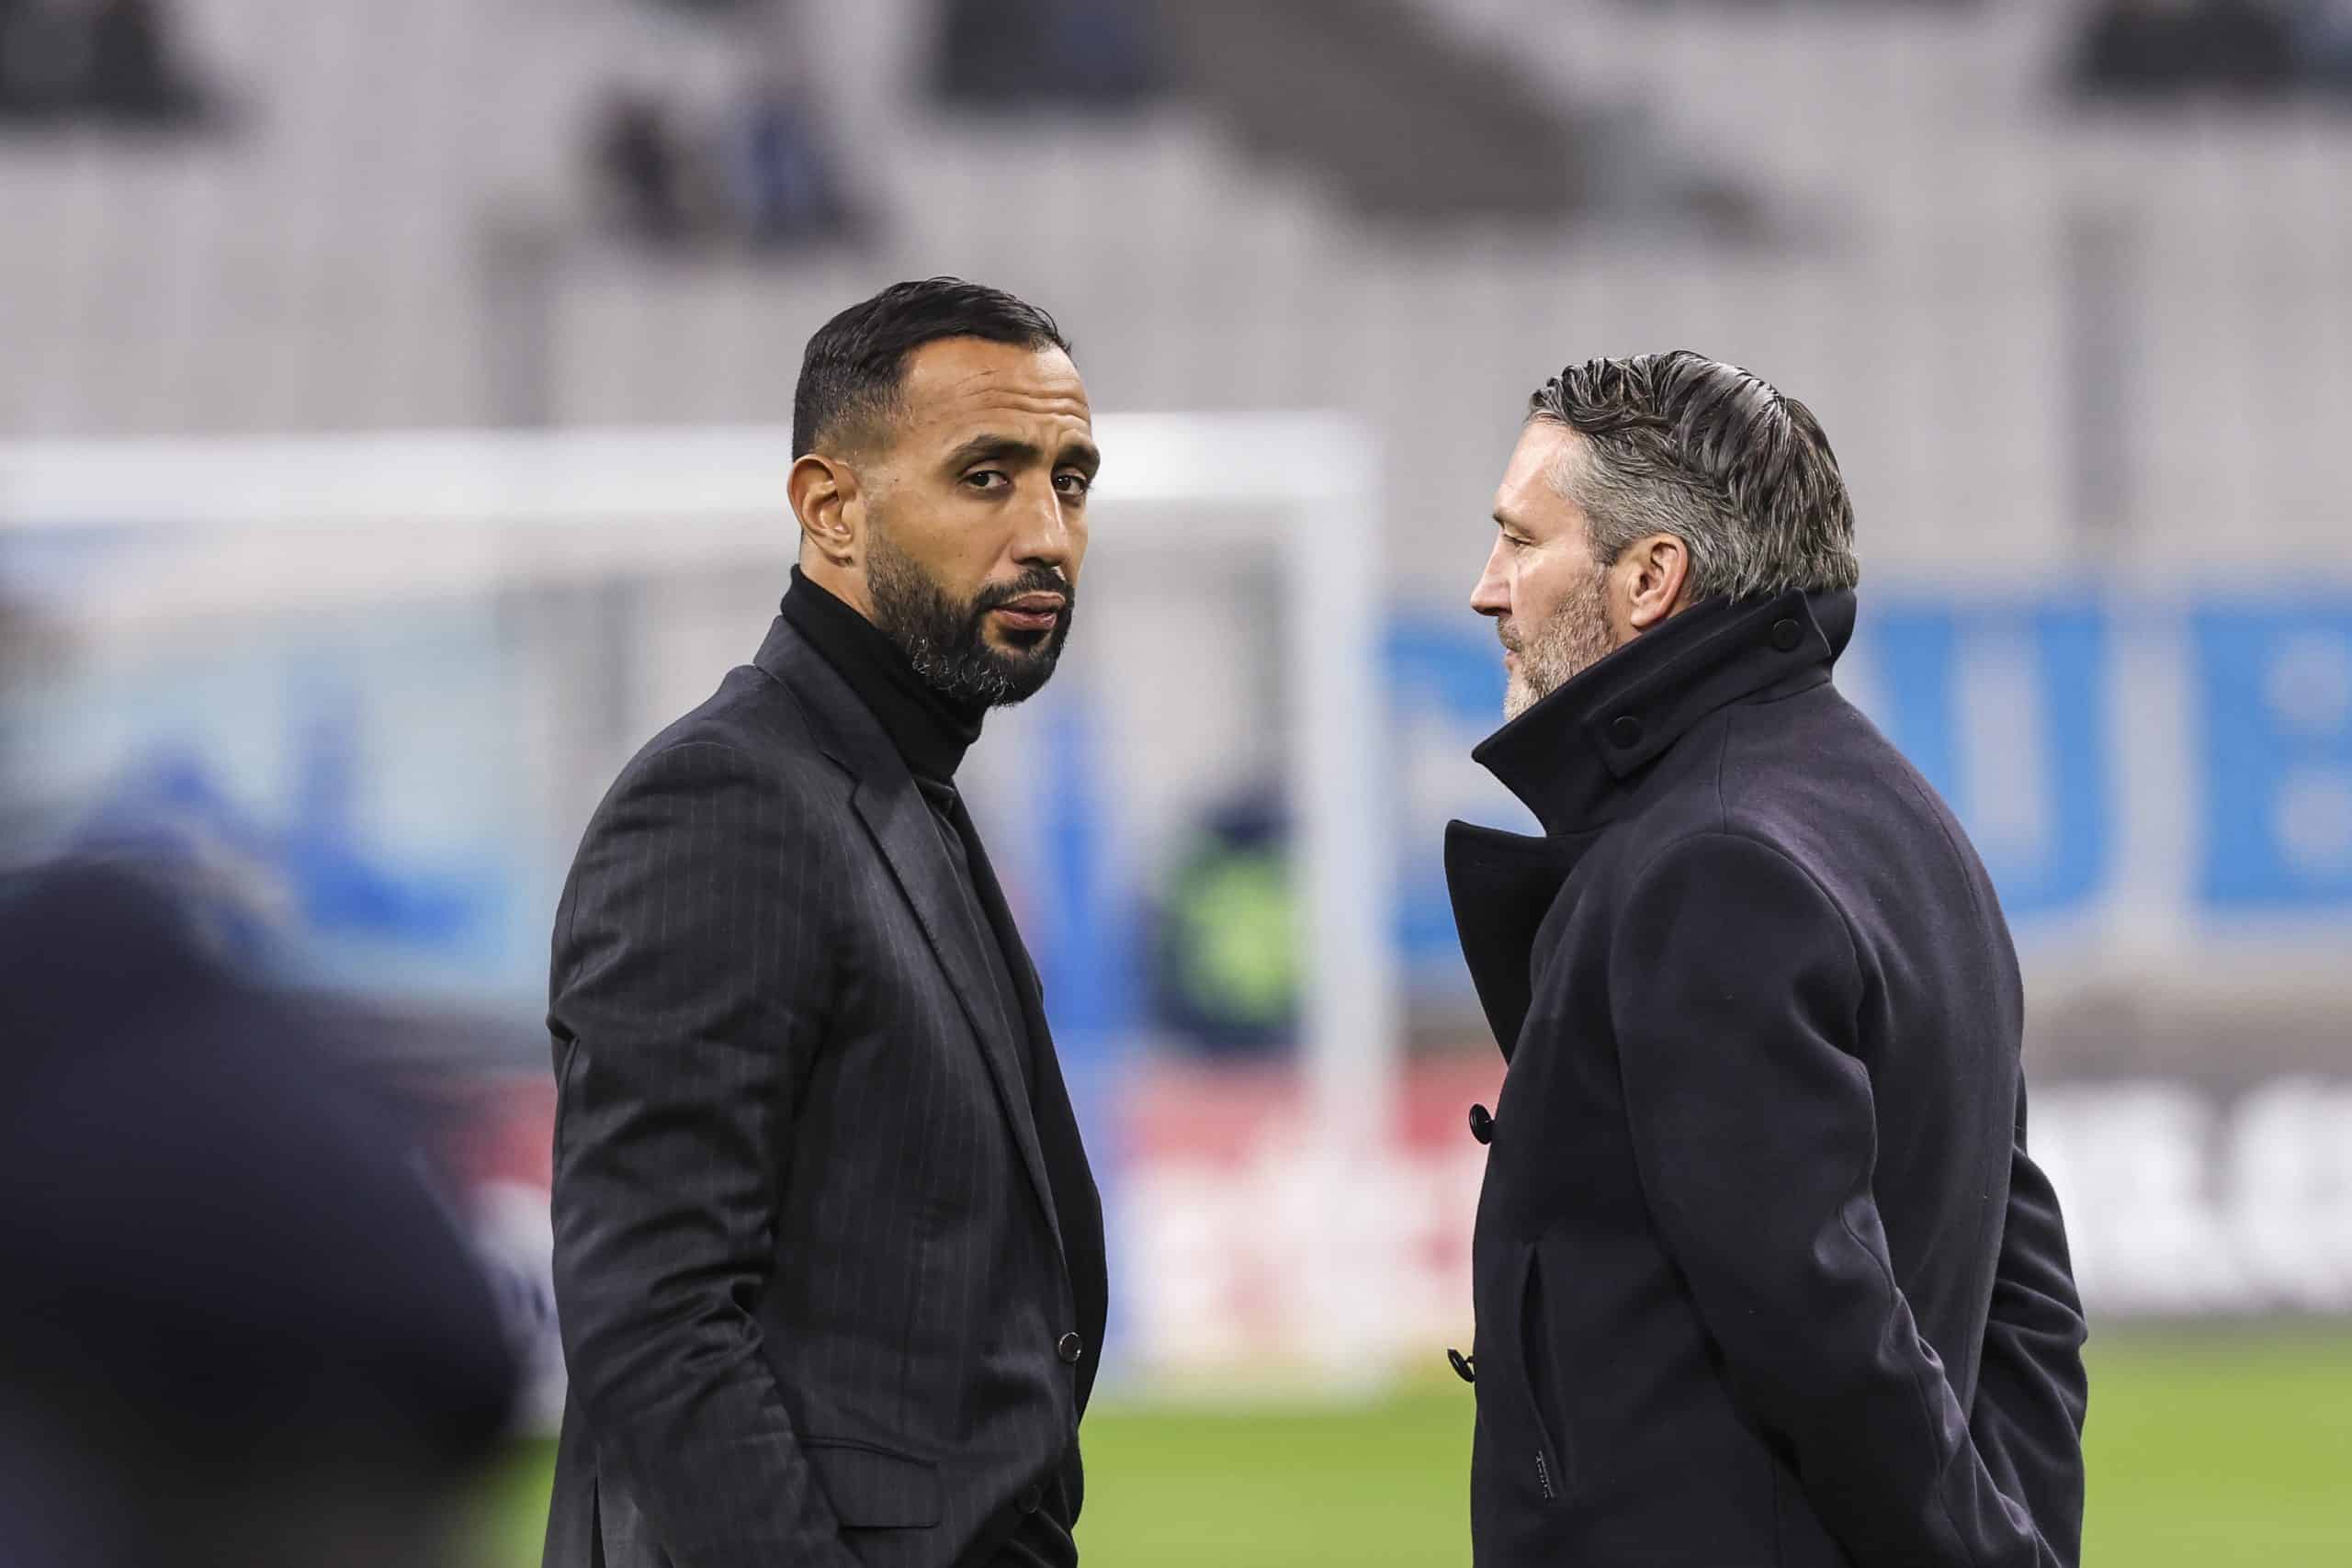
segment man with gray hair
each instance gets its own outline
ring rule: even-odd
[[[2083,1324],[2055,1197],[2026,1154],[2019,971],[1992,884],[1951,811],[1831,681],[1856,619],[1853,511],[1822,428],[1808,410],[1747,372],[1682,351],[1574,366],[1539,389],[1495,503],[1498,535],[1473,597],[1505,647],[1507,724],[1475,753],[1540,819],[1540,839],[1451,825],[1446,866],[1464,953],[1508,1067],[1497,1108],[1472,1107],[1470,1132],[1489,1149],[1474,1242],[1476,1345],[1453,1364],[1476,1388],[1471,1525],[1477,1564],[1741,1568],[2002,1568],[2075,1562],[2082,1518]]]

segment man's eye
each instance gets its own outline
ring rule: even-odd
[[[1064,495],[1077,498],[1085,496],[1091,490],[1091,480],[1084,474],[1074,472],[1066,472],[1056,477],[1055,483]]]
[[[1011,481],[1008,476],[999,470],[978,470],[967,475],[964,482],[976,490],[990,491],[1010,486]]]

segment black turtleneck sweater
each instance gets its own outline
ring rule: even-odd
[[[784,617],[831,663],[881,725],[920,784],[949,786],[966,751],[979,737],[986,706],[956,703],[930,688],[893,640],[845,602],[807,579],[796,566],[781,611]]]
[[[992,940],[982,943],[1007,1037],[1016,1042],[1025,1088],[1035,1094],[1036,1042],[1032,1041],[1014,977],[1027,962],[975,827],[952,781],[966,751],[980,734],[986,706],[951,702],[924,682],[899,646],[863,615],[795,570],[780,613],[834,668],[876,718],[906,764],[933,812],[967,914]],[[1013,1535],[991,1560],[989,1568],[1076,1568],[1072,1511],[1058,1472],[1035,1512],[1023,1515]]]

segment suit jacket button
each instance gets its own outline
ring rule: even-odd
[[[1491,1144],[1494,1131],[1494,1117],[1483,1104],[1473,1104],[1468,1112],[1469,1129],[1476,1141],[1482,1145]]]
[[[1042,1503],[1042,1488],[1035,1483],[1023,1489],[1017,1499],[1017,1507],[1022,1514],[1035,1513]]]
[[[1064,1363],[1074,1364],[1080,1359],[1082,1353],[1082,1341],[1077,1332],[1066,1332],[1058,1340],[1057,1348],[1059,1358]]]
[[[1770,630],[1770,640],[1773,648],[1781,652],[1794,651],[1802,641],[1803,630],[1795,619],[1785,618],[1777,622]]]
[[[1639,718],[1630,714],[1616,718],[1610,728],[1610,736],[1613,744],[1620,749],[1630,750],[1639,745],[1644,734],[1644,726]]]

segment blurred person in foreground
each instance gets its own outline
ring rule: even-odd
[[[797,393],[788,499],[800,530],[800,564],[757,656],[628,762],[588,827],[556,918],[549,1018],[560,1090],[554,1170],[555,1289],[571,1382],[545,1553],[548,1568],[1070,1565],[1082,1485],[1077,1428],[1094,1379],[1107,1300],[1101,1209],[1028,958],[953,778],[989,707],[1026,699],[1050,677],[1069,629],[1098,457],[1084,387],[1052,319],[1000,290],[937,278],[896,286],[833,318],[808,343]]]
[[[214,958],[198,923],[157,868],[69,863],[0,879],[0,1562],[29,1568],[418,1568],[465,1561],[458,1540],[471,1486],[503,1438],[518,1373],[491,1294],[458,1227],[410,1163],[410,1141],[329,1061],[335,1015],[245,983]]]
[[[1958,823],[1921,777],[1831,683],[1856,618],[1852,510],[1824,433],[1807,410],[1746,371],[1678,352],[1571,367],[1538,391],[1494,505],[1499,533],[1472,600],[1505,646],[1507,724],[1475,753],[1541,820],[1542,839],[1451,825],[1447,872],[1464,952],[1508,1066],[1497,1111],[1473,1110],[1472,1133],[1490,1146],[1474,1240],[1476,1408],[1471,1524],[1477,1563],[1909,1568],[2073,1564],[2083,1507],[2084,1326],[2053,1192],[2026,1155],[2019,972],[1992,886]]]

